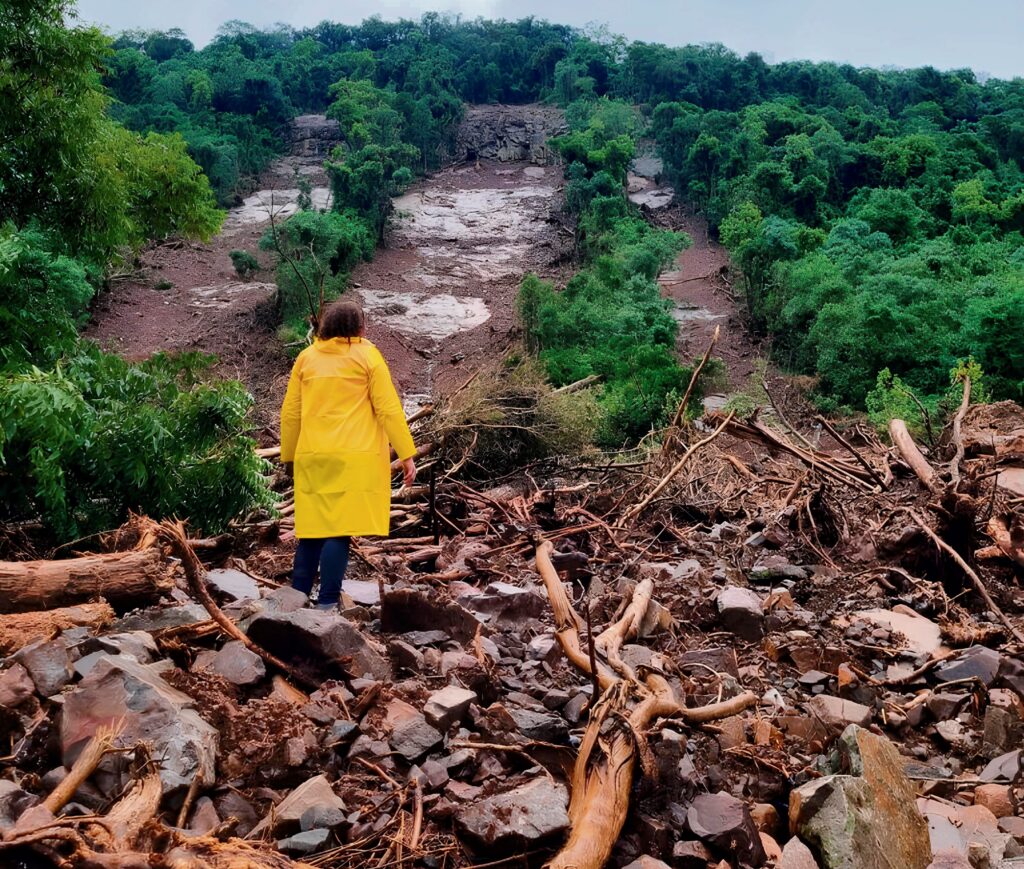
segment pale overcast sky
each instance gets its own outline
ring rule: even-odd
[[[182,27],[198,46],[206,43],[225,20],[240,19],[260,26],[282,21],[300,28],[326,19],[354,24],[375,13],[386,19],[417,18],[425,11],[456,12],[464,16],[515,19],[530,15],[575,27],[597,22],[630,39],[677,45],[718,41],[738,52],[758,51],[770,60],[804,59],[849,62],[859,66],[935,66],[942,69],[967,67],[1006,79],[1024,75],[1024,0],[733,0],[403,0],[349,0],[345,3],[310,0],[286,3],[276,0],[78,0],[80,19],[112,31],[140,27],[144,29]]]

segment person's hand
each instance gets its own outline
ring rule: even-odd
[[[403,475],[403,485],[410,488],[416,479],[417,470],[414,459],[415,458],[411,457],[402,461]]]

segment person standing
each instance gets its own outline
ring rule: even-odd
[[[364,312],[351,301],[336,301],[323,310],[315,342],[299,354],[294,364],[281,411],[281,459],[294,477],[295,534],[299,541],[293,565],[293,587],[309,595],[319,568],[320,586],[317,608],[327,610],[335,608],[340,598],[342,581],[348,564],[350,537],[389,535],[391,479],[389,443],[402,463],[404,483],[408,487],[416,479],[415,446],[386,362],[376,346],[365,338]]]

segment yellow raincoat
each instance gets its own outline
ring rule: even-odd
[[[378,348],[364,338],[317,340],[299,355],[293,368],[281,412],[281,461],[294,463],[296,538],[318,538],[338,536],[388,535],[390,522],[390,443],[401,460],[415,455],[414,443],[386,363]]]

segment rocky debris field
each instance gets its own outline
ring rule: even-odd
[[[535,464],[504,480],[472,483],[442,471],[460,464],[438,450],[434,495],[419,524],[388,540],[358,540],[339,612],[319,612],[286,583],[291,542],[286,519],[254,520],[222,538],[188,540],[180,527],[137,519],[88,552],[54,561],[0,563],[0,725],[0,865],[18,867],[500,866],[845,869],[1024,866],[1021,739],[1024,729],[1021,564],[1014,486],[1024,435],[1024,409],[1006,404],[973,408],[926,455],[883,446],[873,434],[853,424],[812,446],[808,424],[788,430],[720,414],[676,432],[660,455],[613,464],[595,457]]]

